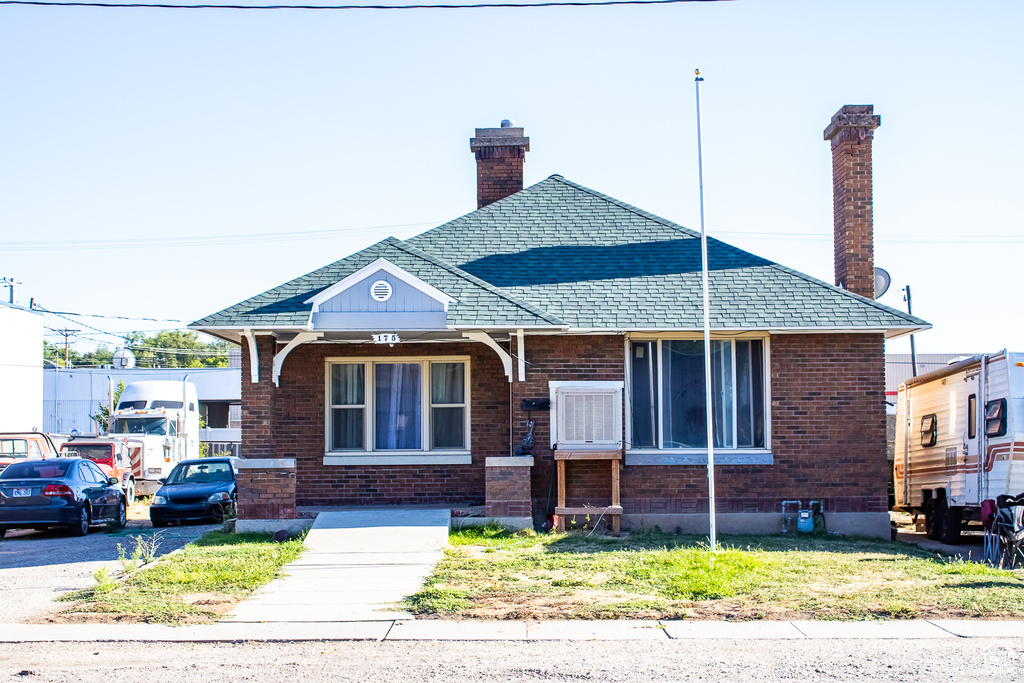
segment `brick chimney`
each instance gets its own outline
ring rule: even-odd
[[[867,298],[874,299],[872,160],[871,148],[874,129],[880,125],[880,116],[873,114],[873,105],[846,105],[837,112],[824,132],[824,139],[831,142],[833,165],[835,277],[837,285]]]
[[[524,128],[514,126],[514,121],[502,120],[500,128],[476,129],[476,136],[470,140],[471,149],[475,154],[477,166],[478,209],[499,200],[523,189],[523,167],[525,160],[525,154],[529,149],[529,138],[523,136]]]

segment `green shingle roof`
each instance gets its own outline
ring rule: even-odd
[[[700,234],[555,175],[506,198],[408,240],[387,239],[371,247],[194,323],[198,327],[263,327],[308,325],[311,306],[302,302],[381,256],[458,300],[448,311],[448,323],[457,326],[485,327],[542,326],[654,330],[702,328]],[[708,240],[712,327],[730,329],[820,328],[825,329],[886,329],[928,326],[924,321],[713,239]]]

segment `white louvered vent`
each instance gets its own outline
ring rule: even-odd
[[[551,382],[552,404],[554,408],[552,419],[552,445],[560,449],[583,448],[598,450],[622,448],[622,384],[618,382]]]
[[[389,300],[394,292],[391,284],[384,280],[378,280],[371,285],[370,292],[373,299],[379,302],[385,302]]]

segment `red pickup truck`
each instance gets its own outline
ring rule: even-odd
[[[72,436],[70,440],[61,445],[60,453],[61,457],[83,457],[94,461],[107,476],[117,478],[124,492],[127,505],[131,506],[134,502],[136,493],[133,466],[133,454],[138,461],[138,450],[142,445],[127,439],[104,437],[82,437]]]

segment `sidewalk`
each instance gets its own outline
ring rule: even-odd
[[[0,634],[0,643],[49,642],[278,642],[371,640],[376,641],[600,641],[639,640],[669,642],[677,640],[758,639],[800,640],[805,639],[899,639],[1024,638],[1024,621],[880,621],[858,622],[814,621],[775,622],[642,621],[490,621],[383,620],[286,623],[220,623],[208,625],[175,627],[159,625],[83,624],[66,625],[24,624]]]

